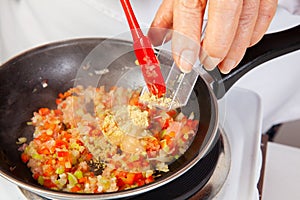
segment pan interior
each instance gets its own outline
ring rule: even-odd
[[[108,88],[115,86],[131,88],[132,89],[138,89],[145,86],[145,83],[140,69],[136,62],[136,58],[131,45],[120,46],[120,43],[116,44],[110,39],[103,41],[92,50],[83,61],[77,73],[75,84],[75,86],[82,85],[86,87],[91,86],[97,87],[103,85]],[[186,155],[190,155],[187,160],[190,161],[204,149],[213,134],[215,126],[215,122],[214,117],[216,112],[214,103],[205,81],[199,78],[197,85],[192,93],[189,101],[186,106],[181,108],[181,112],[188,116],[193,112],[195,119],[200,121],[199,130],[202,133],[196,135],[194,145],[188,150]],[[158,56],[161,66],[161,70],[165,80],[169,72],[174,61],[169,51],[160,51]],[[103,73],[99,73],[95,76],[90,76],[96,72],[105,72]],[[188,153],[189,151],[193,151],[193,153]]]
[[[30,171],[25,164],[21,162],[19,147],[16,142],[19,137],[26,137],[28,141],[32,140],[33,128],[26,123],[32,118],[32,113],[41,107],[45,107],[54,108],[56,98],[58,93],[63,92],[74,86],[79,79],[78,70],[86,57],[97,45],[104,41],[103,39],[79,39],[54,43],[31,50],[14,58],[3,65],[0,69],[0,168],[1,175],[16,183],[36,188],[41,188],[32,177]],[[191,167],[191,163],[195,163],[200,158],[198,154],[204,154],[202,150],[207,148],[208,143],[214,135],[214,126],[212,126],[215,119],[215,105],[212,100],[211,93],[205,81],[199,78],[196,85],[190,101],[187,106],[183,108],[183,112],[189,113],[193,111],[199,119],[199,124],[198,131],[192,143],[186,152],[177,160],[170,165],[170,171],[155,182],[149,185],[161,184],[169,177],[173,178]],[[105,55],[99,56],[100,61],[103,56],[115,55],[114,52],[123,51],[128,52],[119,57],[109,64],[112,69],[119,70],[126,66],[130,66],[125,70],[132,70],[131,65],[135,60],[133,52],[127,50],[132,48],[130,42],[115,40],[105,40],[110,43],[110,47]],[[115,84],[110,80],[118,80],[118,78],[106,74],[107,78],[99,79],[99,74],[94,72],[89,75],[91,82],[96,81],[99,85],[104,84],[109,85],[110,83]],[[159,58],[162,64],[170,62],[168,56]],[[61,192],[53,191],[54,195]]]

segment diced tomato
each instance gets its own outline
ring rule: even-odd
[[[146,178],[145,183],[148,184],[154,181],[154,180],[153,176],[148,176],[150,177]]]
[[[130,172],[118,171],[120,172],[115,172],[117,179],[117,185],[119,188],[120,189],[125,189],[133,185],[137,185],[140,186],[144,185],[146,183],[146,179],[143,175],[142,173],[136,173]],[[148,183],[150,180],[149,178]]]
[[[167,129],[170,125],[170,119],[167,119],[164,123],[162,127],[162,129]]]
[[[96,186],[93,192],[94,193],[98,193],[98,186]]]
[[[120,190],[124,189],[125,184],[123,180],[119,178],[117,179],[117,183],[116,183]]]
[[[137,180],[142,179],[144,178],[142,173],[135,173],[135,181],[139,181]]]
[[[175,110],[170,110],[166,113],[171,117],[173,118],[177,115],[177,111]]]
[[[51,180],[47,179],[45,179],[44,182],[44,186],[48,188],[55,188],[56,187],[56,183],[55,185]]]
[[[36,173],[34,173],[33,176],[33,177],[36,181],[40,175]]]
[[[82,146],[85,144],[80,140],[79,141],[77,138],[76,143]]]
[[[21,156],[22,161],[25,163],[27,163],[28,162],[30,158],[26,153],[22,153]]]

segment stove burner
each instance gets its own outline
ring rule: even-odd
[[[220,139],[216,143],[216,144],[210,152],[194,166],[184,174],[178,178],[174,180],[169,183],[158,188],[142,194],[132,197],[128,197],[123,199],[129,200],[142,199],[180,199],[203,200],[212,199],[219,192],[225,181],[229,171],[231,155],[228,140],[226,136],[221,129],[219,130],[221,134]],[[30,199],[43,200],[47,200],[47,198],[41,197],[24,189],[20,188],[26,198]]]

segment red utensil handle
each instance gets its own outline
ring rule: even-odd
[[[151,93],[160,97],[166,93],[166,88],[163,76],[160,69],[159,62],[156,57],[152,48],[151,42],[147,36],[145,36],[141,30],[133,11],[129,0],[120,0],[122,6],[128,22],[131,32],[133,40],[133,46],[135,54],[139,62],[144,78],[148,88]]]
[[[129,25],[134,42],[135,41],[136,41],[143,37],[144,36],[142,31],[141,30],[136,18],[132,9],[132,7],[129,0],[120,0],[121,4],[123,8]]]

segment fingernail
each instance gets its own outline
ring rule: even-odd
[[[231,59],[226,59],[222,61],[222,68],[221,66],[220,70],[223,74],[227,74],[235,67],[236,61]]]
[[[193,65],[194,61],[195,63],[195,58],[196,56],[194,52],[195,51],[189,50],[183,50],[180,56],[180,60],[179,64],[180,62],[179,68],[180,68],[182,72],[187,73],[191,72]]]
[[[200,56],[200,60],[201,62],[207,70],[212,70],[218,65],[221,60],[220,58],[216,58],[208,56],[206,52],[202,49],[201,48]]]

